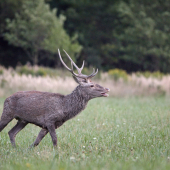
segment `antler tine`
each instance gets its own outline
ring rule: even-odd
[[[75,76],[78,76],[76,75],[78,74],[74,73],[73,68],[73,63],[72,62],[74,61],[71,61],[71,65],[72,69],[71,69],[66,65],[62,59],[59,48],[58,50],[59,56],[62,63],[68,70],[69,71]]]
[[[71,72],[73,71],[66,65],[62,59],[61,55],[60,54],[60,50],[58,49],[59,56],[60,60],[65,67]]]
[[[81,69],[80,67],[80,70],[81,72],[84,67],[84,59],[83,62]]]
[[[93,71],[88,77],[88,78],[92,76],[95,72],[95,69],[93,67]]]
[[[67,69],[67,70],[71,72],[74,76],[82,78],[86,78],[89,76],[83,75],[79,75],[75,73],[74,73],[73,69],[73,65],[76,64],[71,60],[71,65],[72,69],[71,69],[66,65],[62,59],[59,48],[58,50],[59,56],[62,63]],[[70,57],[68,58],[72,59]]]
[[[89,76],[85,75],[77,75],[77,77],[84,78],[88,79],[94,77],[98,72],[98,68],[95,73],[95,69],[93,67],[93,71]]]
[[[73,72],[74,67],[73,69],[73,62],[71,62],[71,67]]]
[[[98,68],[95,73],[93,70],[93,73],[92,74],[88,76],[88,78],[92,78],[93,77],[98,73]],[[92,69],[94,70],[94,68]]]
[[[64,53],[65,52],[69,59],[73,64],[77,70],[80,75],[81,73],[81,69],[79,68],[78,67],[71,58],[63,48]]]
[[[81,72],[84,67],[84,60],[82,66],[83,67],[79,68],[77,66],[71,58],[67,53],[64,49],[64,51],[68,57],[71,62],[71,68],[73,69],[71,69],[66,65],[62,59],[60,52],[60,51],[58,48],[59,57],[62,63],[66,68],[66,69],[72,73],[75,77],[83,78],[86,79],[94,77],[97,73],[98,72],[98,68],[96,72],[95,71],[94,67],[93,70],[92,74],[88,75],[90,76],[85,75],[84,76]],[[73,64],[75,66],[79,74],[74,73],[73,68]]]

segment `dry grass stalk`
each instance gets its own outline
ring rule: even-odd
[[[0,70],[3,70],[3,72],[0,76],[0,97],[6,97],[18,91],[24,91],[33,90],[44,91],[60,93],[67,94],[71,92],[77,85],[74,81],[72,77],[53,77],[53,78],[49,76],[43,77],[36,77],[29,75],[20,75],[16,73],[13,69],[6,69],[0,66]],[[107,87],[111,89],[110,94],[112,96],[122,97],[127,96],[138,96],[159,95],[163,95],[170,96],[170,75],[163,76],[163,78],[159,79],[151,77],[147,78],[143,76],[138,77],[134,72],[133,74],[128,76],[128,80],[126,81],[122,80],[121,78],[117,81],[114,80],[109,77],[107,73],[101,73],[101,79],[96,80],[96,83],[97,82],[103,86]]]

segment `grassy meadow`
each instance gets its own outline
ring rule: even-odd
[[[58,148],[53,150],[52,142],[49,134],[45,137],[39,145],[33,149],[29,149],[29,147],[34,141],[40,130],[40,128],[30,124],[28,125],[17,135],[16,140],[17,148],[12,148],[8,135],[8,131],[15,125],[16,121],[14,119],[0,134],[0,170],[17,170],[26,169],[35,170],[39,169],[44,170],[50,169],[51,170],[89,170],[103,170],[107,169],[134,170],[146,170],[153,169],[155,170],[170,169],[170,119],[170,98],[166,97],[131,97],[117,98],[109,97],[95,99],[89,102],[87,108],[79,115],[73,119],[68,121],[56,131],[58,138]],[[2,114],[3,103],[5,98],[0,98],[0,111]]]

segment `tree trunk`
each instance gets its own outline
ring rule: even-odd
[[[38,65],[38,52],[36,52],[38,51],[34,52],[33,56],[34,54],[33,58],[34,56],[33,61],[33,65]]]

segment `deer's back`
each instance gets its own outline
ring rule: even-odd
[[[28,122],[36,124],[41,126],[41,125],[45,124],[45,122],[52,120],[59,120],[63,113],[63,95],[55,93],[42,92],[36,91],[24,91],[22,92],[18,92],[14,94],[6,99],[4,105],[4,109],[7,108],[9,113],[6,114],[11,114],[15,117],[13,118],[24,120]]]

